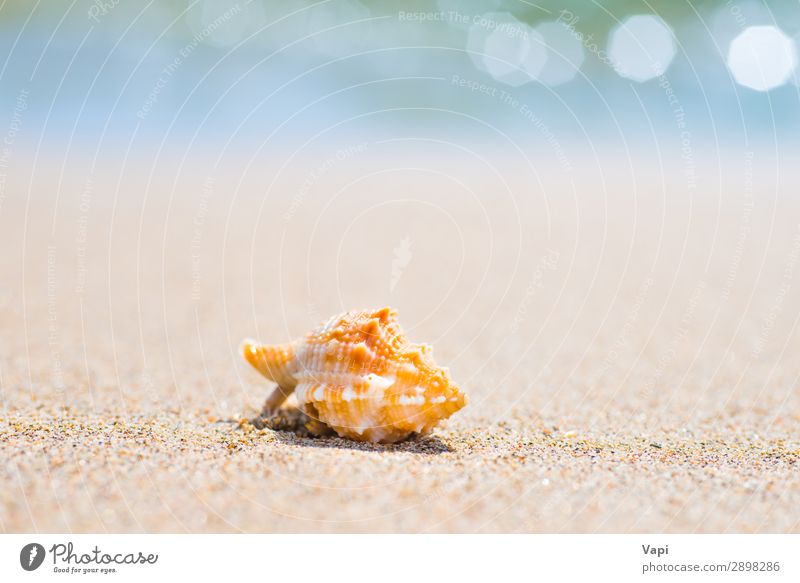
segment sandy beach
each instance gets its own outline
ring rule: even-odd
[[[354,181],[347,162],[303,193],[301,171],[269,190],[271,168],[244,185],[231,176],[208,180],[201,170],[179,176],[101,173],[89,184],[79,171],[11,183],[0,211],[4,248],[0,286],[0,531],[16,532],[800,532],[800,375],[797,279],[800,275],[800,210],[793,185],[747,187],[735,178],[698,196],[681,194],[681,176],[642,180],[657,168],[642,169],[638,179],[605,169],[602,182],[587,171],[577,197],[565,183],[507,175],[508,191],[480,168],[434,174],[407,169],[424,164],[425,152]],[[394,305],[411,340],[433,343],[435,357],[468,392],[472,403],[429,437],[385,447],[332,438],[314,439],[237,423],[255,414],[272,388],[243,362],[236,348],[245,336],[278,343],[301,335],[331,315],[353,307]]]

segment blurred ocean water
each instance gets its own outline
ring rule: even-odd
[[[694,148],[752,148],[754,143],[795,144],[800,117],[797,54],[800,8],[796,1],[703,1],[651,3],[630,1],[582,2],[525,2],[517,0],[399,2],[220,0],[128,2],[123,0],[29,1],[13,0],[0,7],[0,128],[16,126],[15,143],[80,146],[88,151],[124,149],[132,143],[161,147],[188,143],[249,150],[266,144],[279,147],[336,138],[342,134],[380,139],[425,131],[440,136],[510,139],[552,151],[575,143],[603,149],[656,140],[676,144],[689,135]]]

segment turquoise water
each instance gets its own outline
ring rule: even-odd
[[[583,3],[472,2],[362,3],[346,0],[322,2],[153,2],[141,5],[110,0],[106,2],[10,2],[0,12],[0,128],[16,126],[14,143],[67,143],[89,149],[126,147],[129,143],[222,143],[247,149],[264,143],[301,144],[310,138],[337,141],[344,135],[382,139],[425,130],[442,137],[491,139],[492,135],[509,135],[529,146],[555,149],[574,142],[601,147],[639,140],[679,140],[689,130],[694,146],[747,148],[759,143],[794,144],[800,119],[796,68],[787,82],[763,92],[737,84],[726,62],[730,41],[750,26],[774,25],[792,39],[800,32],[800,6],[792,2],[696,2],[652,7],[636,2]],[[470,46],[471,30],[486,22],[483,33],[490,34],[507,15],[534,30],[543,23],[557,23],[579,41],[578,58],[564,58],[559,70],[570,79],[554,86],[535,78],[517,87],[493,76]],[[663,74],[641,83],[619,75],[607,56],[615,28],[632,15],[656,15],[671,31],[676,52]],[[499,50],[515,51],[502,36]]]

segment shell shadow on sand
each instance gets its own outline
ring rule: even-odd
[[[384,444],[365,442],[359,442],[339,437],[332,433],[321,437],[314,435],[305,428],[309,420],[307,416],[294,407],[284,407],[272,416],[259,416],[239,425],[252,425],[256,430],[269,429],[274,431],[274,436],[279,442],[290,445],[305,447],[354,450],[359,451],[388,453],[392,452],[428,455],[437,455],[454,451],[446,442],[437,436],[427,435],[428,436],[414,435],[409,439],[393,444]]]
[[[336,449],[343,449],[368,452],[389,453],[410,453],[422,455],[437,455],[454,451],[446,442],[436,436],[414,436],[401,442],[393,444],[384,444],[364,442],[358,442],[334,436],[318,437],[311,436],[305,437],[286,431],[276,431],[275,436],[278,441],[288,444],[305,447]]]

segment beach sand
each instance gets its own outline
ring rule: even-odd
[[[680,176],[648,182],[606,172],[604,181],[582,178],[579,195],[560,183],[535,182],[518,175],[507,193],[490,179],[465,178],[470,188],[435,175],[408,171],[347,183],[344,169],[294,196],[265,195],[265,184],[182,176],[176,188],[169,175],[150,183],[147,176],[95,176],[90,184],[78,173],[10,184],[0,214],[5,245],[0,286],[0,531],[22,532],[800,532],[800,382],[799,205],[791,187],[747,186],[737,180],[706,192],[685,194]],[[238,423],[255,414],[272,388],[242,361],[237,347],[245,336],[280,343],[303,334],[329,316],[353,307],[394,305],[411,340],[433,343],[435,356],[469,395],[472,402],[429,437],[386,447],[331,438],[313,439]]]

